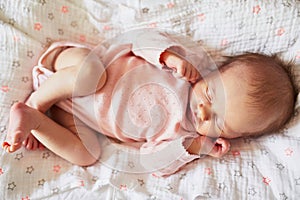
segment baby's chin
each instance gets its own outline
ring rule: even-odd
[[[217,138],[222,137],[222,135],[217,133],[210,133],[210,132],[206,126],[205,128],[205,125],[198,124],[196,127],[196,130],[199,135],[206,136],[212,138]]]

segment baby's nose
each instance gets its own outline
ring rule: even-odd
[[[199,104],[198,107],[198,116],[201,120],[202,121],[206,121],[210,120],[211,113],[210,108],[210,106],[209,105]]]

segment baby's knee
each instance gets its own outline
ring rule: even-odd
[[[107,78],[107,74],[105,70],[104,66],[98,56],[97,56],[92,53],[87,57],[87,58],[79,67],[75,81],[75,89],[76,95],[81,96],[91,94],[99,90],[105,85]]]
[[[98,153],[93,152],[95,153],[87,153],[82,160],[81,160],[77,163],[76,164],[82,167],[86,167],[91,166],[95,164],[99,161],[100,157],[101,153],[100,155],[100,149]]]
[[[100,78],[104,75],[106,75],[106,72],[103,64],[99,57],[94,53],[92,51],[86,58],[83,62],[80,67],[80,74],[87,77],[90,80],[100,80]]]
[[[77,165],[84,167],[94,165],[100,159],[101,153],[101,147],[99,142],[97,142],[99,141],[95,139],[92,141],[87,142],[89,143],[84,144],[84,141],[80,141],[83,142],[78,144],[79,146],[74,145],[74,154],[75,156],[73,161],[69,160],[72,162]],[[94,139],[92,138],[91,138],[89,139]]]
[[[84,167],[88,167],[93,165],[97,163],[98,161],[98,159],[92,158],[90,159],[89,159],[80,163],[79,166]]]

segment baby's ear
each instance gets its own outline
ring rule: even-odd
[[[218,138],[215,142],[214,146],[210,152],[209,151],[208,155],[219,158],[225,155],[230,149],[230,144],[229,140],[221,138]]]

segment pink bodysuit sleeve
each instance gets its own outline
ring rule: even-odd
[[[151,29],[147,29],[143,30],[138,30],[131,39],[132,45],[132,51],[134,54],[143,58],[150,63],[160,68],[164,67],[160,61],[160,57],[163,52],[167,50],[175,53],[185,59],[198,69],[202,75],[205,75],[216,68],[216,66],[212,60],[202,47],[195,42],[187,38],[180,36],[173,35]]]
[[[178,171],[181,167],[194,160],[201,157],[198,155],[193,155],[189,153],[183,143],[186,139],[182,137],[175,140],[170,141],[148,142],[141,146],[140,150],[141,156],[140,154],[140,159],[141,163],[147,171],[152,172],[158,176],[167,176],[173,174]]]

